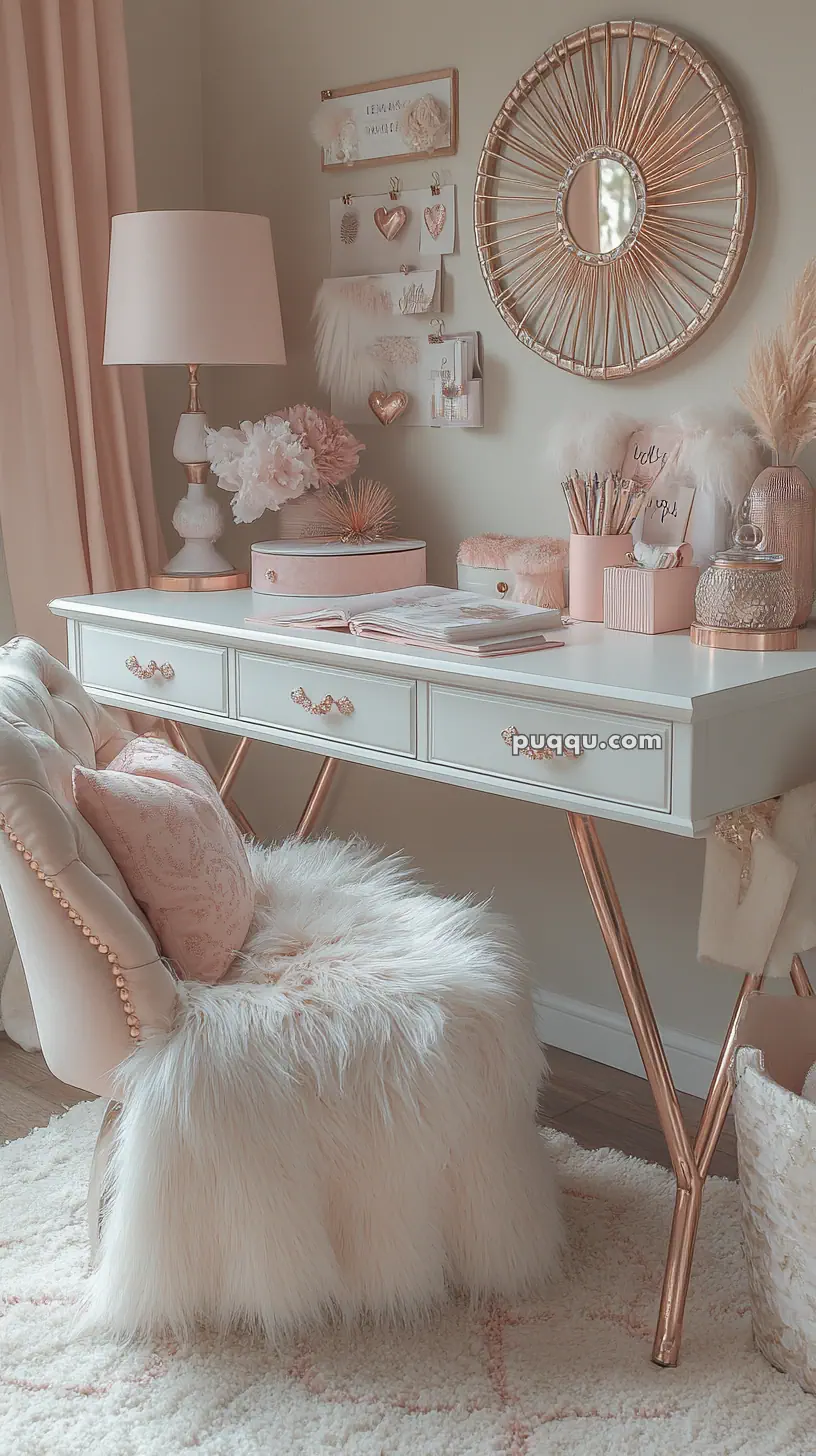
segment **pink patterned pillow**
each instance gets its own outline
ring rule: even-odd
[[[73,768],[73,791],[78,810],[101,838],[156,934],[164,954],[183,978],[211,983],[219,981],[244,943],[254,911],[254,886],[244,844],[207,771],[159,739],[142,737],[131,740],[105,769]]]

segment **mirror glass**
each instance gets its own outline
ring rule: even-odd
[[[627,238],[635,218],[637,204],[633,181],[626,167],[612,157],[586,161],[578,168],[567,192],[565,210],[566,225],[576,245],[586,253],[604,255],[613,252]]]

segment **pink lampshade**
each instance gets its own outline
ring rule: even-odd
[[[285,364],[285,353],[270,224],[266,216],[204,211],[149,211],[120,214],[112,218],[104,356],[105,364]]]

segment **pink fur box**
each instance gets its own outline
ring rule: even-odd
[[[604,570],[603,620],[606,627],[618,630],[650,634],[687,630],[694,619],[694,598],[700,570],[692,566],[651,569],[635,566],[610,566]]]
[[[251,585],[254,592],[291,596],[328,597],[354,596],[397,590],[426,583],[426,542],[404,538],[365,543],[347,543],[339,541],[292,540],[256,543],[251,550],[252,564]]]

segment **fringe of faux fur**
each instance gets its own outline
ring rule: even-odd
[[[272,1337],[327,1316],[413,1319],[435,1306],[449,1285],[511,1296],[533,1286],[551,1269],[561,1230],[550,1166],[533,1121],[537,1087],[543,1066],[522,970],[502,924],[482,907],[434,896],[407,879],[404,865],[357,846],[325,842],[251,850],[258,891],[256,918],[236,980],[219,986],[181,985],[179,1016],[172,1032],[145,1040],[121,1070],[122,1110],[109,1170],[106,1220],[87,1299],[88,1319],[127,1336],[169,1331],[182,1338],[201,1320],[221,1328],[250,1323]]]

